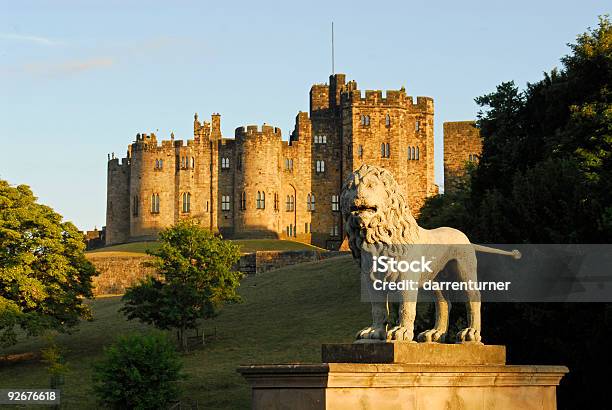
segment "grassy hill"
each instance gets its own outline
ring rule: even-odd
[[[277,250],[281,251],[288,250],[318,250],[322,248],[294,241],[271,239],[240,239],[231,241],[241,246],[241,252],[248,253],[258,251]],[[159,243],[154,241],[146,241],[144,242],[136,242],[110,246],[90,251],[87,253],[105,253],[140,254],[146,253],[147,249],[154,250],[159,247]]]
[[[239,289],[245,303],[225,307],[219,317],[206,323],[206,334],[217,334],[210,338],[207,345],[184,355],[185,370],[189,377],[183,384],[184,397],[197,400],[200,408],[231,409],[249,408],[250,393],[247,385],[235,369],[241,364],[302,362],[320,362],[320,344],[330,342],[350,342],[357,330],[369,324],[369,304],[360,302],[359,277],[356,265],[349,256],[293,266],[245,279]],[[117,311],[121,306],[120,297],[92,300],[95,321],[81,324],[74,334],[57,336],[58,343],[67,350],[66,357],[71,371],[67,376],[62,398],[63,408],[96,408],[91,393],[91,364],[100,358],[104,347],[111,343],[118,335],[130,332],[151,332],[151,327],[128,321]],[[48,387],[48,376],[41,362],[24,362],[0,368],[0,388]],[[1,354],[34,351],[45,346],[45,340],[31,339],[22,342]]]

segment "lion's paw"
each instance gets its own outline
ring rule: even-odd
[[[466,328],[462,330],[457,334],[457,343],[481,343],[481,338],[480,331],[474,328]]]
[[[417,337],[417,341],[420,342],[431,343],[444,342],[446,337],[446,333],[440,330],[436,329],[431,329],[420,333]]]
[[[413,342],[413,332],[407,328],[402,326],[396,326],[386,332],[386,337],[387,341],[394,341]]]
[[[372,339],[385,340],[386,335],[386,331],[384,327],[374,327],[370,326],[363,329],[356,333],[356,339]]]

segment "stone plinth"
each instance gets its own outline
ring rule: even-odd
[[[502,346],[424,344],[403,344],[400,348],[380,347],[387,344],[380,343],[378,352],[372,355],[365,354],[363,348],[376,348],[374,344],[354,349],[361,358],[379,357],[390,363],[337,363],[261,365],[241,366],[238,370],[252,387],[252,408],[256,410],[274,410],[278,409],[307,410],[333,409],[338,410],[368,409],[435,410],[487,410],[492,409],[551,410],[556,409],[556,387],[568,369],[563,366],[525,366],[507,365],[498,362],[505,352]],[[347,354],[350,348],[336,348],[344,345],[326,345],[322,353],[333,360],[343,357],[353,361]],[[450,364],[418,363],[399,363],[390,361],[398,359],[440,361],[434,357],[437,349]],[[488,357],[494,364],[482,364],[484,357]],[[480,348],[484,356],[473,354]],[[467,363],[469,357],[479,364]],[[448,354],[452,351],[456,352],[456,358]],[[424,354],[419,358],[419,349]]]
[[[442,365],[505,365],[505,346],[476,344],[449,344],[427,343],[423,344],[411,343],[368,343],[360,344],[355,343],[351,344],[322,344],[322,362],[327,363],[378,363],[382,364],[393,363]]]

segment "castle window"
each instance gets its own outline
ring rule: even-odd
[[[222,211],[229,211],[230,209],[230,196],[228,195],[222,195],[222,200],[221,207]]]
[[[315,209],[315,195],[310,193],[307,196],[307,211],[314,211]]]
[[[191,194],[187,192],[186,192],[182,194],[182,212],[185,213],[189,213],[190,211],[190,206]]]
[[[325,161],[321,160],[317,160],[316,163],[316,172],[319,173],[324,173],[325,171]]]
[[[371,116],[367,115],[365,117],[365,125],[368,126],[370,125],[370,117]]]
[[[278,193],[274,193],[274,210],[279,210],[279,197]]]
[[[206,201],[206,212],[209,212],[209,201]]]
[[[332,207],[331,205],[332,211],[339,211],[339,196],[337,195],[332,195]]]
[[[384,158],[390,158],[390,144],[388,143],[382,143],[381,146],[381,157]]]
[[[159,161],[157,158],[155,161],[155,169],[159,169]]]
[[[133,199],[133,205],[132,209],[133,213],[133,216],[138,216],[139,210],[139,200],[138,196],[134,196]]]
[[[194,169],[195,167],[195,158],[193,157],[191,157],[191,168]]]
[[[385,119],[385,123],[386,127],[390,127],[391,125],[391,119],[389,114],[386,114]]]
[[[315,144],[326,144],[326,135],[315,135],[314,140]]]
[[[358,156],[359,158],[363,158],[363,145],[359,145],[358,148]]]
[[[185,169],[186,167],[187,169],[187,157],[181,157],[181,168]]]
[[[339,236],[339,227],[337,225],[333,225],[330,231],[330,235],[333,237],[335,237]]]
[[[294,196],[290,195],[287,196],[286,205],[286,210],[289,211],[294,211],[295,207],[295,200]]]
[[[261,191],[262,192],[258,191],[257,193],[256,202],[256,208],[259,209],[265,209],[265,192]]]
[[[420,155],[418,147],[408,147],[408,160],[419,160]]]
[[[289,171],[292,171],[293,169],[293,159],[286,158],[285,161],[285,169]]]
[[[418,119],[415,123],[415,131],[418,131],[416,132],[420,131],[420,122]]]
[[[365,115],[361,115],[360,118],[360,122],[362,126],[366,124],[365,121]]]
[[[221,163],[221,168],[224,169],[229,169],[230,167],[230,159],[226,157],[223,157]]]
[[[243,191],[241,194],[240,207],[241,210],[246,210],[246,192]]]
[[[151,195],[151,213],[159,213],[160,211],[160,203],[159,194],[155,193]]]
[[[293,224],[289,224],[286,229],[287,233],[288,236],[292,237],[296,236],[296,230]]]
[[[469,154],[469,161],[472,162],[476,162],[478,158],[477,155],[478,154]]]

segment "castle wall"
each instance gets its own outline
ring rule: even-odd
[[[130,178],[130,168],[127,157],[120,164],[119,159],[115,158],[108,161],[107,170],[107,198],[106,221],[106,245],[109,245],[126,242],[129,237],[130,211],[130,198],[129,194]]]
[[[479,131],[473,121],[462,121],[460,122],[446,122],[443,124],[444,136],[444,184],[445,192],[453,192],[466,174],[466,167],[470,161],[477,161],[482,149],[482,142]]]

